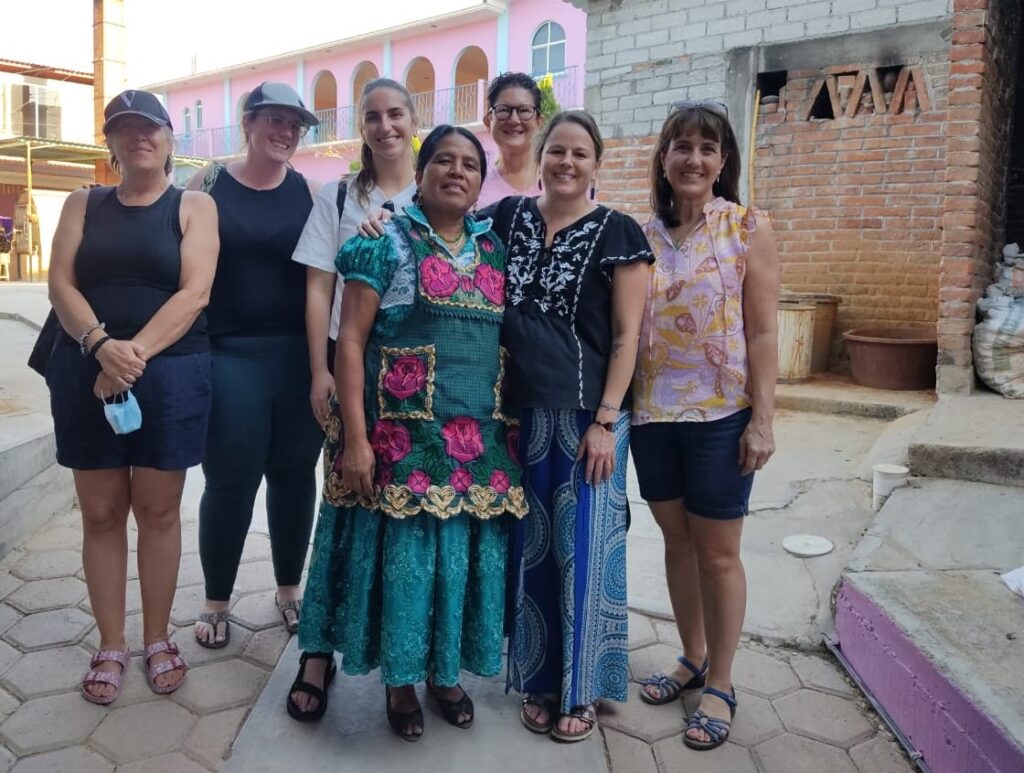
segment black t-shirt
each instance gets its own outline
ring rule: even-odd
[[[216,274],[207,311],[211,338],[230,336],[263,336],[305,334],[305,266],[292,261],[291,257],[312,207],[312,200],[307,183],[301,174],[289,168],[281,185],[269,190],[256,190],[241,184],[225,169],[221,169],[210,192],[218,207],[220,249]]]
[[[127,206],[120,202],[113,187],[94,188],[89,191],[82,242],[76,254],[74,268],[78,288],[90,305],[98,320],[105,324],[105,333],[114,339],[132,339],[179,289],[181,264],[180,244],[182,239],[180,220],[182,190],[170,185],[154,203],[143,206]],[[209,351],[205,313],[201,313],[182,337],[160,353],[164,355],[178,355]]]
[[[551,246],[546,248],[546,226],[534,198],[508,197],[481,213],[494,219],[494,230],[507,247],[506,308],[501,339],[510,356],[507,380],[508,401],[517,408],[578,409],[596,410],[602,397],[612,340],[612,274],[616,266],[642,261],[652,263],[654,258],[642,229],[632,218],[602,205],[554,235]]]

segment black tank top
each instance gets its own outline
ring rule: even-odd
[[[211,337],[232,336],[264,336],[305,334],[305,266],[290,260],[313,204],[307,183],[302,175],[289,168],[281,184],[271,190],[255,190],[240,183],[225,169],[221,169],[210,192],[218,207],[220,246],[217,270],[207,310]]]
[[[126,206],[119,201],[112,187],[90,189],[82,241],[75,258],[75,270],[78,287],[90,305],[99,321],[105,323],[105,332],[115,339],[129,339],[135,336],[180,287],[181,254],[180,247],[182,236],[180,217],[181,189],[171,186],[154,202],[145,206]],[[205,316],[201,313],[192,326],[180,339],[161,353],[170,355],[190,354],[209,350]]]

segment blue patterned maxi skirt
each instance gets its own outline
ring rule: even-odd
[[[627,507],[626,484],[629,415],[623,411],[615,425],[615,470],[611,479],[594,487],[585,482],[585,461],[575,462],[580,440],[594,419],[591,411],[527,409],[522,413],[520,443],[529,515],[512,526],[511,553],[513,619],[509,647],[508,687],[520,692],[557,694],[562,714],[600,698],[625,701],[629,682],[627,635],[626,552]]]

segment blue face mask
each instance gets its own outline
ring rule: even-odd
[[[129,389],[121,396],[115,396],[112,402],[104,402],[104,414],[115,434],[122,435],[128,434],[142,428],[142,418],[140,406],[132,393]],[[118,397],[124,398],[119,401]]]

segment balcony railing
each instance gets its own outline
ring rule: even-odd
[[[413,100],[419,119],[419,128],[427,130],[444,123],[464,125],[482,122],[486,109],[486,82],[479,81],[450,88],[413,94]],[[176,136],[177,145],[176,152],[182,155],[204,158],[214,158],[235,155],[242,151],[243,138],[240,124],[234,126],[197,130]],[[307,146],[358,139],[357,106],[348,106],[314,111],[320,122],[319,126],[312,127],[302,143]],[[552,76],[555,98],[563,109],[579,107],[583,103],[577,76],[577,69],[574,65]]]

